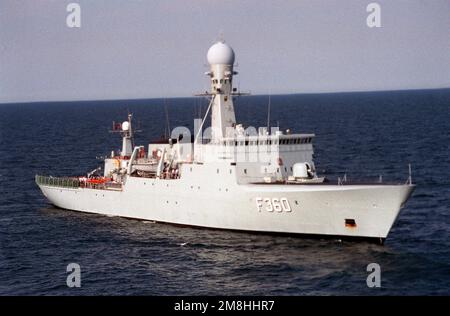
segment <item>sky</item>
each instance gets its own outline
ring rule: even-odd
[[[450,0],[423,1],[419,0],[303,0],[247,0],[243,1],[231,0],[88,0],[84,1],[44,0],[0,0],[0,103],[16,102],[176,97],[189,96],[209,88],[208,78],[203,74],[208,70],[206,58],[207,49],[221,37],[235,50],[237,75],[233,82],[242,90],[257,94],[269,94],[412,89],[450,87]],[[79,3],[81,10],[81,28],[71,28],[66,25],[67,5],[72,2]],[[381,10],[381,27],[368,28],[366,6],[372,2],[379,3]]]

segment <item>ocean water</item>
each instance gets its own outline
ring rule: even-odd
[[[381,173],[385,180],[406,181],[410,162],[417,188],[401,214],[384,245],[336,240],[321,240],[191,228],[60,210],[49,205],[34,183],[34,174],[71,175],[84,174],[101,164],[97,158],[120,147],[120,137],[108,133],[112,120],[121,121],[131,111],[143,130],[136,138],[136,144],[145,144],[164,133],[165,121],[164,100],[141,100],[19,104],[0,104],[0,295],[373,295],[450,295],[450,90],[271,96],[271,125],[297,132],[315,132],[315,160],[318,171],[331,179],[346,174],[348,178],[376,179]],[[171,126],[193,126],[193,118],[206,111],[207,100],[194,98],[166,100]],[[266,124],[268,96],[239,97],[235,104],[238,120],[246,125],[262,126]],[[81,265],[81,288],[68,288],[66,284],[66,266],[73,262]],[[369,288],[366,283],[368,263],[378,263],[381,268],[381,288]]]

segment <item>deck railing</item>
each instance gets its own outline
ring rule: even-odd
[[[122,184],[113,182],[97,183],[91,183],[84,181],[80,181],[79,179],[71,177],[57,177],[45,176],[35,175],[35,181],[38,185],[42,185],[58,187],[69,188],[82,188],[97,189],[122,190]]]
[[[77,188],[81,185],[79,180],[75,178],[61,177],[52,177],[36,175],[35,180],[36,184],[41,185],[70,188]]]

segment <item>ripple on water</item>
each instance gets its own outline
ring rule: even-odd
[[[272,96],[272,117],[283,129],[290,127],[295,131],[316,133],[316,167],[328,177],[335,178],[346,173],[349,178],[376,179],[380,173],[385,180],[405,181],[408,173],[407,164],[411,162],[416,190],[400,216],[384,246],[347,241],[306,239],[179,227],[163,224],[65,211],[49,206],[34,184],[34,174],[74,175],[82,174],[99,166],[95,158],[120,147],[120,140],[107,134],[107,128],[111,121],[120,119],[129,109],[141,120],[143,132],[137,136],[137,144],[159,137],[162,130],[153,122],[164,121],[164,110],[159,101],[98,102],[9,106],[0,106],[0,134],[15,135],[10,139],[2,139],[0,181],[0,294],[53,295],[111,295],[115,294],[158,295],[164,294],[209,295],[265,294],[270,295],[381,295],[406,294],[449,295],[450,255],[450,193],[448,145],[448,103],[450,91],[441,91],[353,94]],[[266,125],[266,115],[259,109],[266,108],[268,98],[255,96],[236,106],[237,115],[244,125],[262,126]],[[182,125],[192,126],[191,115],[200,104],[192,99],[174,99],[169,102],[172,119]],[[69,290],[66,286],[66,265],[72,262],[80,263],[82,271],[82,288]],[[375,290],[366,287],[367,265],[373,262],[380,264],[382,272],[382,288]],[[428,115],[431,107],[434,115]]]

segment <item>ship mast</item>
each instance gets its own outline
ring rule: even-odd
[[[132,115],[130,112],[128,115],[128,121],[124,121],[121,126],[122,141],[122,145],[121,156],[124,157],[130,157],[132,154],[134,146],[134,142],[132,124]]]
[[[233,71],[233,66],[235,58],[233,49],[223,41],[219,41],[209,48],[207,55],[208,62],[210,66],[210,71],[206,73],[210,78],[211,82],[212,110],[211,117],[212,142],[216,143],[222,138],[227,136],[227,131],[233,131],[236,125],[236,121],[232,96],[232,87],[233,75],[238,73]]]

